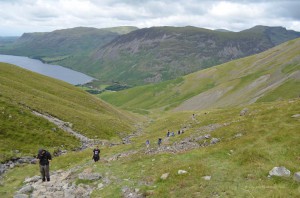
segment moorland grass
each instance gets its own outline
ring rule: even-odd
[[[165,113],[158,115],[151,115],[151,121],[144,124],[143,134],[132,139],[132,144],[109,147],[101,147],[102,160],[98,163],[88,163],[91,159],[92,150],[86,150],[82,152],[75,152],[56,158],[52,164],[52,170],[61,169],[66,170],[77,165],[81,165],[80,171],[87,169],[100,173],[110,180],[110,184],[106,187],[93,191],[92,197],[122,197],[122,189],[126,186],[133,189],[138,188],[139,192],[150,197],[211,197],[215,196],[226,197],[296,197],[299,193],[299,186],[291,177],[285,178],[273,177],[269,178],[268,173],[274,166],[284,166],[294,173],[298,171],[299,154],[300,144],[299,134],[300,125],[299,118],[291,118],[300,111],[300,99],[294,99],[267,103],[260,103],[247,106],[249,112],[244,116],[240,116],[241,108],[232,108],[176,113]],[[157,148],[156,139],[161,136],[165,139],[166,129],[173,130],[189,125],[184,134],[173,137],[170,141],[164,143],[170,145],[174,142],[196,134],[203,135],[198,129],[216,123],[224,125],[210,133],[212,137],[220,138],[220,142],[215,145],[181,152],[175,154],[167,153],[162,153],[150,155],[145,154],[145,139],[151,139],[151,148]],[[39,173],[33,165],[22,167],[30,173],[18,171],[22,168],[15,169],[20,175],[15,175],[14,171],[9,171],[4,179],[4,185],[0,187],[0,192],[7,188],[11,194],[18,187],[26,176]],[[135,149],[137,153],[115,161],[104,161],[103,156],[107,159],[113,155]],[[166,180],[159,179],[163,173],[170,173]],[[182,175],[178,175],[177,170],[185,170],[189,173]],[[210,175],[212,180],[206,181],[201,177]],[[77,180],[78,183],[86,182]],[[195,114],[194,120],[191,114]]]

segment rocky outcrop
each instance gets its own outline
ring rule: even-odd
[[[0,164],[0,175],[1,175],[7,170],[13,168],[22,164],[35,164],[37,162],[36,159],[36,158],[28,156],[24,156],[26,157],[17,157],[13,158],[6,162],[2,164]]]

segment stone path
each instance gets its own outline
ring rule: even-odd
[[[40,117],[42,117],[46,119],[50,122],[55,124],[56,126],[65,131],[73,135],[80,140],[82,145],[81,148],[81,149],[85,149],[94,146],[95,144],[99,144],[100,142],[99,140],[91,139],[77,132],[72,129],[72,124],[68,122],[65,122],[61,120],[50,115],[41,114],[41,113],[34,111],[33,112],[34,114]]]

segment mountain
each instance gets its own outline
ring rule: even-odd
[[[7,37],[0,37],[0,47],[2,47],[4,45],[10,44],[16,41],[19,37],[13,36],[9,36]]]
[[[29,56],[40,59],[45,62],[61,65],[84,73],[94,77],[106,84],[112,84],[116,82],[133,86],[160,82],[168,80],[219,64],[243,57],[258,53],[266,50],[285,41],[299,37],[300,33],[280,27],[257,26],[240,32],[217,31],[188,26],[186,27],[155,27],[139,29],[132,27],[121,27],[102,29],[80,27],[76,28],[55,31],[47,33],[35,33],[25,34],[12,45],[8,45],[4,47],[0,47],[0,53]]]
[[[282,42],[299,37],[299,32],[290,31],[280,27],[268,27],[258,26],[251,29],[239,32],[223,32],[193,27],[156,27],[140,29],[118,37],[111,42],[94,53],[93,57],[96,62],[94,66],[97,73],[93,74],[100,79],[104,79],[125,82],[131,85],[136,85],[159,82],[171,79],[235,59],[258,53],[266,50]]]
[[[75,70],[86,70],[85,62],[89,59],[89,53],[95,49],[108,43],[118,36],[137,29],[136,27],[126,26],[122,27],[118,27],[98,29],[97,28],[81,27],[72,28],[68,29],[56,30],[52,32],[32,33],[25,33],[13,43],[9,45],[0,46],[0,53],[3,54],[26,56],[33,58],[39,59],[44,62],[57,64],[61,64],[62,66],[69,67]]]
[[[35,73],[10,64],[0,63],[0,142],[1,148],[0,161],[7,159],[13,155],[30,155],[35,154],[38,148],[43,147],[51,148],[72,149],[79,146],[79,141],[72,136],[59,129],[53,124],[31,113],[35,111],[45,115],[50,115],[56,118],[73,125],[72,129],[92,139],[120,140],[120,133],[126,134],[132,133],[134,120],[136,117],[115,108],[81,89],[67,83],[44,76]],[[13,150],[19,150],[19,153],[14,153]]]
[[[136,87],[118,92],[107,92],[101,95],[101,98],[110,103],[123,108],[141,113],[145,113],[160,109],[177,111],[192,110],[201,110],[215,108],[231,107],[259,102],[266,102],[298,97],[300,92],[300,39],[294,39],[259,54],[236,60],[203,70],[172,80],[150,85]]]

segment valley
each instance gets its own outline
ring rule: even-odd
[[[45,148],[53,154],[57,152],[50,164],[51,182],[41,182],[38,164],[19,163],[8,169],[0,176],[0,197],[162,197],[295,197],[299,196],[300,128],[300,38],[285,41],[276,37],[269,38],[274,45],[265,46],[254,53],[246,54],[233,60],[227,59],[221,65],[214,62],[201,68],[188,69],[182,72],[151,84],[142,82],[145,76],[137,80],[128,79],[134,87],[119,91],[108,91],[98,94],[91,94],[79,87],[29,71],[7,63],[0,63],[0,156],[1,166],[13,158],[35,157],[39,148]],[[157,54],[150,51],[159,45],[163,45],[160,49],[177,49],[178,39],[196,44],[189,39],[207,32],[222,40],[219,33],[197,28],[189,27],[181,28],[159,27],[146,29],[125,28],[124,32],[116,35],[110,30],[104,33],[114,37],[95,52],[90,48],[89,54],[96,60],[100,57],[108,63],[116,57],[123,64],[103,70],[109,74],[111,69],[122,73],[121,67],[131,75],[137,76],[143,59],[154,60]],[[257,36],[257,31],[275,31],[264,27],[259,26],[242,33],[237,33],[233,36],[224,31],[233,43],[248,34]],[[42,57],[52,57],[54,62],[62,62],[68,60],[63,53],[55,54],[50,49]],[[92,160],[92,151],[97,144],[101,151],[99,163]],[[49,33],[42,33],[38,35],[22,35],[29,40]],[[280,171],[273,171],[277,167],[289,170],[284,174]],[[137,62],[130,60],[134,54],[140,56]],[[152,45],[148,55],[143,50]],[[88,29],[88,34],[98,31],[94,29]],[[128,54],[122,54],[119,49],[127,50]],[[167,59],[178,55],[172,53],[172,56],[163,56]],[[98,74],[95,68],[90,73]],[[134,38],[140,38],[143,42],[138,42]],[[125,78],[121,74],[117,80]],[[53,33],[60,35],[62,30]],[[191,32],[183,33],[187,28]],[[58,54],[61,59],[54,59]],[[132,41],[137,42],[134,48]],[[107,78],[115,79],[107,74]],[[158,144],[159,137],[163,141]],[[174,135],[168,136],[167,131]],[[150,146],[145,144],[148,139]],[[72,52],[75,58],[77,52]],[[169,40],[165,44],[162,40]],[[285,33],[284,29],[278,28]]]

